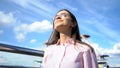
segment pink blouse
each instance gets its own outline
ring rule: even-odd
[[[43,59],[43,68],[98,68],[98,66],[96,56],[94,52],[92,52],[88,46],[78,43],[77,42],[75,46],[74,43],[75,42],[71,39],[68,39],[70,40],[67,40],[65,44],[60,43],[60,41],[57,42],[59,43],[52,45],[48,46],[45,51],[45,53]]]

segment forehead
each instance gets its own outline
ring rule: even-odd
[[[70,13],[64,10],[60,11],[56,14],[59,15],[65,13],[63,14],[68,14]]]

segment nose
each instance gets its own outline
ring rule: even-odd
[[[61,19],[61,16],[56,16],[56,19]]]

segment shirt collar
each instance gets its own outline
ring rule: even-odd
[[[65,44],[69,44],[74,45],[75,42],[74,41],[71,37],[70,39],[67,39],[65,43]],[[59,38],[56,44],[58,45],[61,45],[62,44],[60,39]]]

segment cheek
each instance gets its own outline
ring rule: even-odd
[[[55,21],[54,23],[54,27],[52,28],[57,29],[60,27],[61,27],[62,23],[58,22]]]
[[[66,19],[64,20],[59,21],[55,20],[54,23],[54,29],[60,27],[64,27],[65,28],[66,27],[67,28],[71,26],[71,20],[70,19]]]
[[[69,20],[65,20],[64,24],[67,26],[71,26],[71,22],[72,24],[71,20],[67,19]]]

